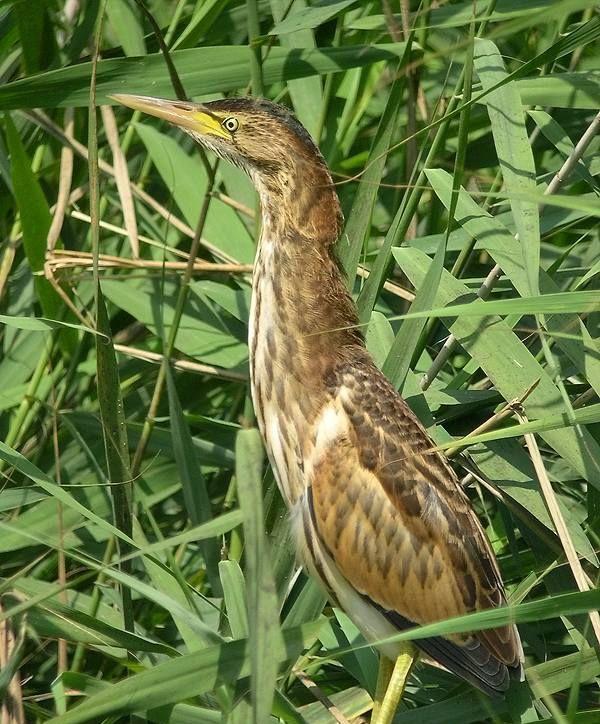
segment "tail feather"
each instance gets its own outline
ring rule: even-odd
[[[485,645],[482,641],[474,637],[464,644],[460,645],[442,637],[434,637],[414,640],[414,645],[450,671],[467,681],[489,696],[496,697],[501,696],[509,689],[511,678],[522,679],[522,669],[520,661],[509,665],[497,658]],[[402,630],[413,627],[414,623],[406,619],[396,612],[386,610],[370,601],[397,629]]]

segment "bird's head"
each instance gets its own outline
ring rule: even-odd
[[[324,215],[319,212],[319,207],[331,203],[336,207],[333,215],[328,208],[328,216],[336,221],[330,230],[320,229],[329,236],[338,237],[340,218],[339,206],[328,169],[318,149],[305,129],[285,107],[264,99],[244,98],[223,99],[203,104],[144,96],[115,94],[111,97],[121,104],[165,120],[187,132],[201,145],[246,171],[255,183],[264,205],[275,203],[279,209],[286,208],[299,222],[304,219],[304,225],[311,216],[322,226]]]

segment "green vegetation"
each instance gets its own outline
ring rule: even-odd
[[[519,621],[527,662],[527,682],[505,701],[489,701],[443,671],[420,664],[412,676],[396,722],[600,722],[598,539],[600,515],[600,270],[598,137],[592,125],[600,106],[600,17],[592,0],[490,0],[381,4],[367,0],[147,0],[82,1],[4,0],[0,4],[0,316],[1,623],[0,692],[13,721],[69,723],[95,721],[310,723],[368,721],[378,658],[347,619],[297,567],[284,507],[263,457],[248,395],[246,338],[258,200],[242,172],[201,153],[187,136],[155,120],[105,105],[113,92],[209,99],[232,93],[259,93],[290,105],[319,143],[334,173],[347,221],[339,252],[354,288],[369,348],[441,446],[451,452],[499,559],[512,606],[402,634],[405,638]],[[475,296],[487,276],[488,302]]]

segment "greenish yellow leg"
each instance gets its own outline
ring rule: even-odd
[[[380,654],[379,663],[379,667],[371,719],[372,724],[377,722],[383,701],[394,670],[394,662],[390,659]]]
[[[418,656],[414,647],[409,643],[402,643],[400,652],[395,662],[381,655],[371,724],[391,724],[404,691],[407,679],[413,664]]]

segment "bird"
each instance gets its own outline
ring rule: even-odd
[[[261,210],[261,227],[253,273],[248,345],[251,392],[257,423],[280,491],[288,509],[298,554],[309,573],[323,585],[333,603],[344,609],[369,642],[379,642],[407,628],[504,605],[507,599],[498,565],[484,530],[456,474],[410,407],[378,368],[366,348],[356,309],[335,248],[344,228],[341,207],[329,169],[315,142],[289,109],[262,98],[234,97],[203,103],[121,94],[111,97],[121,104],[167,121],[188,133],[204,148],[247,172],[258,193]],[[513,679],[522,679],[523,650],[516,625],[507,624],[494,629],[414,640],[418,651],[490,696],[504,695]],[[381,656],[402,662],[397,687],[402,690],[415,655],[404,643],[381,643]],[[393,713],[378,718],[390,722]]]

